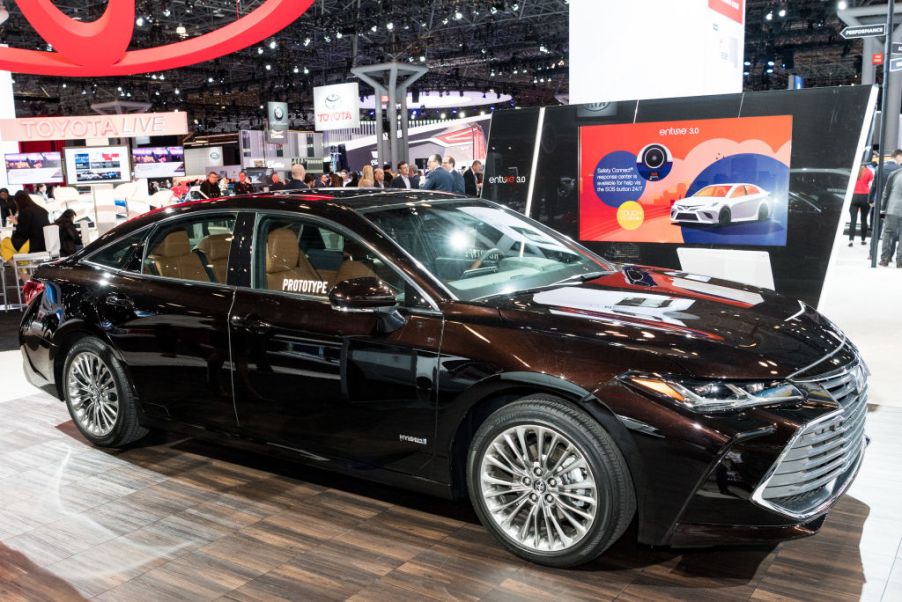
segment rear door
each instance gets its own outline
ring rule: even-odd
[[[259,214],[256,224],[251,286],[238,288],[231,319],[231,341],[236,370],[236,402],[240,427],[247,436],[290,449],[309,458],[332,458],[356,464],[416,473],[431,456],[435,417],[434,380],[442,327],[442,317],[392,267],[348,231],[333,223],[309,217]],[[378,318],[372,314],[338,312],[331,307],[326,293],[336,281],[375,274],[394,288],[407,324],[390,334],[378,333]]]
[[[100,323],[125,360],[143,409],[150,416],[178,421],[204,428],[234,431],[236,427],[229,360],[228,319],[236,288],[228,283],[228,265],[236,217],[235,213],[196,213],[191,215],[164,221],[148,231],[138,252],[139,259],[128,269],[107,275],[95,302]]]

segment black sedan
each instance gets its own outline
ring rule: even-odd
[[[654,545],[700,545],[770,541],[813,534],[856,474],[863,456],[868,371],[844,334],[810,307],[765,290],[674,271],[611,264],[555,232],[496,204],[435,193],[325,192],[317,194],[261,195],[179,205],[133,219],[72,256],[41,267],[26,288],[30,301],[19,334],[29,380],[64,401],[81,434],[98,446],[124,446],[160,427],[226,440],[240,439],[328,468],[448,497],[469,497],[482,521],[509,550],[535,562],[569,567],[597,558],[635,519],[639,541]]]

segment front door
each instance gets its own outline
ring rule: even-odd
[[[292,450],[309,458],[330,459],[415,473],[431,454],[435,417],[433,384],[442,325],[441,316],[405,305],[406,282],[390,267],[338,226],[306,218],[261,214],[256,225],[253,264],[254,279],[251,288],[238,288],[231,316],[231,341],[236,369],[236,403],[240,427],[246,435]],[[376,274],[396,289],[407,324],[389,334],[380,334],[376,315],[334,311],[326,294],[337,280]]]

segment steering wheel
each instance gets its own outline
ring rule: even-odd
[[[485,260],[493,253],[502,254],[499,248],[492,247],[481,254],[479,258],[477,259],[470,265],[468,269],[471,270],[479,269],[482,265]],[[495,262],[500,264],[500,259]]]

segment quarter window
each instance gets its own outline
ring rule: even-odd
[[[236,219],[234,215],[217,215],[179,221],[157,229],[148,243],[146,255],[143,264],[143,273],[184,280],[225,284],[227,282],[228,262]]]
[[[147,236],[149,230],[143,229],[109,245],[89,256],[86,261],[114,269],[137,272],[140,268],[144,240]]]

